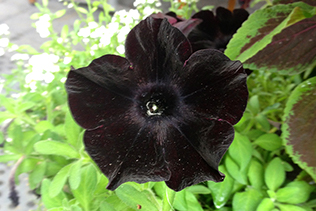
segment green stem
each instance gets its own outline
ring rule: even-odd
[[[162,211],[172,211],[174,210],[172,205],[174,200],[175,195],[175,191],[174,191],[171,189],[167,187],[166,186],[166,191],[164,196],[163,201]]]

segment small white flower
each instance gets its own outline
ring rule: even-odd
[[[63,63],[67,65],[68,64],[72,61],[72,58],[70,57],[65,57],[63,61]]]
[[[8,35],[9,33],[9,26],[6,24],[0,24],[0,36],[3,35]]]
[[[116,48],[116,49],[119,54],[124,54],[125,53],[125,49],[124,45],[121,45]]]
[[[86,27],[85,28],[81,28],[78,33],[77,35],[83,37],[87,38],[88,36],[89,38],[90,33],[90,29]]]
[[[9,39],[7,38],[0,38],[0,47],[6,48],[9,44]]]
[[[0,47],[0,56],[3,56],[5,54],[5,50],[4,49]]]
[[[25,61],[30,59],[30,56],[28,54],[20,53],[15,53],[15,54],[11,56],[11,61],[14,61],[25,60]]]

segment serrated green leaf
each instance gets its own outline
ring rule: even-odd
[[[284,113],[283,120],[284,118],[284,124],[282,124],[282,138],[285,145],[286,150],[293,160],[296,163],[313,177],[314,180],[316,180],[316,138],[315,134],[316,116],[315,107],[316,109],[316,77],[312,77],[314,78],[309,79],[298,85],[289,97],[288,101],[285,108]]]
[[[97,182],[98,182],[97,171],[94,166],[91,164],[86,166],[81,169],[81,181],[78,188],[72,191],[75,197],[85,210],[91,210],[93,203],[94,192],[96,188]]]
[[[34,148],[38,153],[48,155],[58,155],[63,156],[69,158],[80,158],[80,156],[79,152],[69,145],[68,144],[56,141],[39,141],[41,142],[37,142],[34,146]]]
[[[262,194],[258,191],[254,189],[250,189],[244,192],[239,192],[234,195],[232,205],[234,211],[251,211],[256,210],[257,207],[260,203],[263,198]]]
[[[264,198],[260,203],[257,208],[256,211],[270,211],[275,208],[273,201],[269,198]]]
[[[213,200],[214,206],[218,209],[224,206],[230,198],[230,196],[231,196],[234,184],[234,180],[233,179],[227,172],[224,166],[219,166],[219,170],[223,173],[225,174],[225,178],[223,182],[217,183],[210,181],[207,182],[208,186],[208,187],[211,191],[211,193]]]
[[[73,164],[72,163],[62,168],[56,175],[53,179],[50,186],[49,191],[49,195],[50,197],[54,197],[58,195],[62,190],[64,186],[69,175],[69,173],[70,169]]]
[[[285,179],[285,172],[284,167],[280,158],[276,157],[269,163],[265,171],[265,182],[269,189],[273,191],[275,191],[284,183]]]
[[[296,7],[301,7],[304,11],[308,11],[314,9],[311,6],[301,2],[291,4],[283,5],[277,5],[258,10],[251,14],[241,27],[233,37],[227,46],[225,53],[230,59],[235,60],[237,59],[243,62],[252,57],[266,46],[271,43],[273,36],[276,35],[291,24],[293,24],[301,20],[301,19],[292,18],[296,15],[291,14]]]
[[[264,169],[261,163],[256,160],[257,159],[252,159],[250,163],[249,169],[248,172],[248,178],[250,183],[252,187],[256,188],[257,190],[261,190],[263,185],[264,185]]]
[[[296,204],[303,203],[307,201],[310,195],[310,194],[314,189],[314,188],[304,181],[295,181],[286,185],[286,187],[279,189],[276,193],[276,195],[277,201],[292,204]]]
[[[267,134],[262,135],[255,140],[254,144],[258,145],[264,149],[269,151],[273,151],[279,149],[282,145],[282,140],[278,135],[269,133]]]

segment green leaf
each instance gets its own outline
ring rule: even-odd
[[[46,169],[46,162],[43,162],[39,163],[36,167],[29,175],[29,183],[30,187],[32,190],[36,188],[39,183],[43,180]]]
[[[41,142],[37,142],[34,146],[34,148],[38,153],[48,155],[57,155],[64,156],[68,158],[80,158],[80,156],[79,152],[69,145],[68,144],[56,141],[39,141]]]
[[[6,154],[4,155],[0,155],[0,163],[5,163],[11,161],[15,161],[19,159],[22,155],[16,154]]]
[[[257,207],[260,203],[263,197],[261,193],[258,191],[254,189],[250,189],[243,192],[239,192],[234,195],[232,205],[234,211],[251,211],[256,210]]]
[[[257,208],[256,211],[271,211],[275,207],[273,202],[272,199],[268,198],[264,198],[260,203]]]
[[[235,133],[235,137],[233,142],[229,148],[228,152],[232,159],[238,164],[240,171],[242,171],[246,169],[247,168],[252,156],[252,151],[253,149],[250,141],[247,137],[242,135],[238,133]]]
[[[82,140],[79,140],[80,132],[80,128],[76,122],[74,120],[71,115],[69,111],[66,114],[64,128],[67,140],[67,142],[73,146],[77,147],[79,145],[78,142]]]
[[[304,181],[293,181],[295,182],[290,182],[290,183],[286,185],[286,187],[279,189],[276,193],[276,197],[277,201],[292,204],[296,204],[303,203],[307,201],[310,195],[310,194],[314,189],[314,188]]]
[[[97,172],[96,168],[91,164],[89,164],[81,169],[81,173],[80,178],[81,176],[81,181],[78,188],[74,190],[73,188],[72,191],[75,197],[82,206],[83,206],[84,210],[91,210],[93,200],[94,196],[94,192],[98,181]]]
[[[55,18],[59,18],[63,16],[66,12],[66,9],[61,9],[63,10],[59,10],[56,12],[55,12],[54,16],[55,14]]]
[[[278,157],[276,157],[269,163],[265,171],[265,182],[269,189],[273,191],[275,191],[282,185],[285,180],[285,172],[284,167],[280,158]]]
[[[223,182],[215,183],[217,182],[209,181],[207,182],[208,186],[208,187],[211,191],[211,193],[213,200],[214,206],[218,209],[224,206],[230,198],[234,185],[234,180],[227,172],[224,166],[219,166],[219,170],[223,173],[225,174],[225,178]]]
[[[61,31],[61,35],[60,35],[62,39],[66,39],[68,37],[69,33],[69,29],[68,25],[64,25]],[[66,116],[68,113],[67,111],[67,113]]]
[[[270,124],[266,116],[261,113],[259,114],[255,117],[256,122],[259,124],[259,125],[263,130],[268,132],[270,129]]]
[[[259,113],[260,111],[260,105],[258,95],[256,95],[252,96],[249,100],[249,101],[247,105],[247,109],[249,109],[253,115],[255,115]]]
[[[49,195],[49,191],[51,184],[51,183],[48,179],[44,179],[42,183],[41,184],[41,200],[46,208],[48,209],[52,208],[59,207],[63,206],[62,202],[66,197],[64,193],[62,192],[60,192],[57,196],[53,197],[50,197]]]
[[[69,174],[69,182],[71,189],[75,190],[76,189],[78,188],[80,183],[81,177],[79,176],[81,173],[81,168],[82,164],[81,160],[76,161],[72,166],[71,166]]]
[[[267,134],[262,135],[255,140],[254,144],[258,145],[264,149],[270,151],[274,151],[278,149],[282,146],[282,140],[278,135],[269,133]]]
[[[108,204],[114,208],[115,210],[120,211],[122,210],[123,211],[136,210],[130,208],[124,203],[119,199],[117,195],[110,195],[110,196],[104,199],[104,202]],[[106,206],[105,204],[104,206]],[[105,211],[107,211],[106,209]],[[102,206],[102,203],[101,204]]]
[[[247,183],[247,177],[246,172],[248,171],[240,171],[239,167],[238,166],[232,158],[228,155],[226,155],[225,160],[225,166],[229,175],[233,178],[238,182],[244,185],[248,184]]]
[[[106,202],[101,202],[100,207],[100,211],[117,211],[112,205]]]
[[[88,12],[85,8],[81,7],[77,7],[76,10],[84,14],[88,14]]]
[[[303,208],[298,206],[286,204],[280,204],[276,205],[280,208],[280,211],[305,211],[307,210]]]
[[[209,194],[211,193],[210,189],[202,185],[195,185],[188,187],[186,190],[194,194]]]
[[[118,187],[115,191],[115,192],[120,199],[127,205],[131,208],[136,210],[139,205],[140,205],[143,210],[147,210],[158,211],[158,209],[154,204],[156,203],[150,200],[150,195],[151,193],[147,191],[140,191],[131,185],[125,183]]]
[[[200,204],[194,194],[185,190],[181,190],[183,191],[176,192],[173,206],[176,210],[191,211],[203,211],[203,210]]]
[[[261,190],[263,185],[264,185],[264,169],[261,163],[256,160],[257,159],[252,159],[250,163],[249,169],[248,172],[248,178],[251,185],[253,187],[258,190]]]
[[[315,134],[316,116],[315,107],[316,109],[316,76],[310,79],[305,81],[295,88],[295,89],[290,95],[284,111],[284,117],[283,115],[284,123],[282,126],[282,138],[285,145],[286,150],[293,160],[298,165],[312,176],[315,181],[316,179],[316,138]]]
[[[54,125],[51,122],[44,120],[36,124],[35,129],[38,133],[42,133],[46,131],[47,130],[52,130],[54,129]]]
[[[72,163],[62,168],[56,175],[53,179],[51,183],[49,191],[49,195],[50,197],[54,197],[58,195],[62,190],[64,186],[69,175],[69,171],[72,165],[73,165]]]

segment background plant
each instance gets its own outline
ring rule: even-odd
[[[315,149],[316,138],[312,132],[316,121],[315,110],[316,81],[315,77],[316,45],[314,39],[316,27],[316,5],[309,1],[290,3],[285,0],[270,2],[268,6],[253,13],[234,36],[224,53],[232,59],[242,60],[245,67],[253,70],[248,79],[248,85],[250,96],[247,108],[243,118],[235,127],[236,132],[235,139],[222,161],[220,171],[227,175],[223,183],[206,182],[175,193],[167,188],[163,182],[142,184],[126,183],[114,191],[105,190],[108,180],[99,170],[84,150],[82,139],[83,132],[71,117],[68,109],[64,84],[67,73],[72,66],[76,68],[87,65],[94,59],[106,54],[114,54],[123,55],[125,38],[130,29],[146,16],[158,11],[161,4],[158,0],[136,1],[134,10],[116,12],[104,1],[87,1],[87,7],[80,6],[73,1],[65,2],[65,9],[52,13],[48,7],[48,1],[44,0],[42,4],[37,4],[39,11],[31,16],[34,21],[34,26],[40,35],[50,39],[42,44],[40,51],[26,45],[16,46],[6,38],[8,32],[0,34],[1,52],[12,50],[17,53],[12,57],[16,62],[16,69],[12,70],[12,74],[2,75],[0,104],[3,109],[0,113],[0,120],[3,132],[0,136],[0,140],[5,154],[0,156],[0,162],[12,161],[16,164],[15,181],[21,173],[28,173],[30,188],[40,195],[44,208],[51,211],[68,210],[81,211],[101,210],[173,210],[263,210],[313,210],[316,206],[315,183],[316,174]],[[53,21],[66,13],[68,7],[73,7],[78,14],[78,18],[72,26],[65,25],[59,33],[53,30]],[[195,1],[170,1],[171,10],[188,19],[193,12],[198,10]],[[299,55],[308,55],[295,60],[291,52]],[[271,52],[279,52],[279,57],[270,58]],[[299,62],[292,64],[288,58]],[[306,153],[310,159],[304,157]]]

